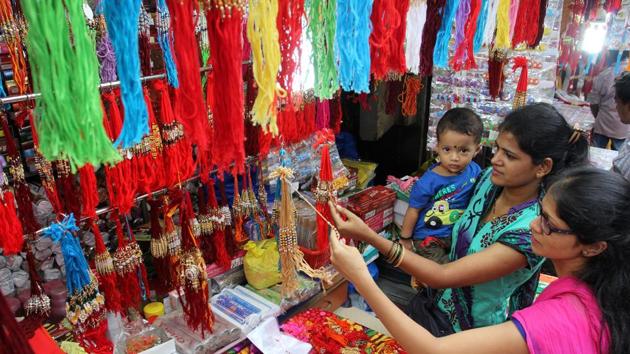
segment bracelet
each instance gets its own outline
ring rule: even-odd
[[[404,247],[398,243],[395,243],[393,247],[394,249],[394,253],[390,257],[389,253],[386,259],[387,262],[391,264],[397,263],[399,260],[403,251]]]
[[[404,237],[401,235],[399,235],[398,238],[402,240],[409,240],[413,239],[413,235],[411,235],[408,237]]]
[[[391,251],[394,251],[396,247],[396,244],[398,244],[398,240],[394,240],[396,241],[393,241],[391,246],[389,250],[385,256],[386,260],[392,259],[393,255],[392,253],[396,253]]]
[[[397,268],[401,265],[404,257],[404,253],[405,251],[404,246],[401,251],[400,256],[398,260],[393,266]]]

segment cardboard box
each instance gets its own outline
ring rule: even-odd
[[[394,218],[394,204],[396,197],[396,193],[390,189],[383,186],[373,186],[351,197],[348,202],[348,209],[357,215],[374,230],[378,232],[393,222]]]

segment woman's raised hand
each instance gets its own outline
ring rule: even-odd
[[[339,238],[335,235],[331,233],[330,238],[330,248],[331,254],[330,259],[335,269],[347,279],[353,283],[357,284],[357,283],[370,278],[370,275],[363,257],[356,247],[350,246],[346,244],[345,239]]]
[[[338,205],[336,205],[329,201],[329,205],[332,217],[341,235],[355,240],[370,243],[370,241],[375,234],[373,230],[360,218],[348,210]]]

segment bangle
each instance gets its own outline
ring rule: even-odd
[[[408,237],[404,237],[401,235],[399,235],[398,238],[402,240],[409,240],[413,239],[413,235],[411,235]]]
[[[404,257],[404,253],[405,251],[404,246],[401,251],[400,256],[398,260],[393,266],[397,268],[401,265]]]
[[[393,255],[387,257],[386,261],[391,264],[395,263],[398,261],[404,247],[398,243],[395,243],[394,247],[395,247]]]
[[[385,256],[386,258],[386,260],[392,259],[396,246],[397,243],[398,245],[398,240],[394,240],[396,241],[393,241],[391,246],[389,250]]]

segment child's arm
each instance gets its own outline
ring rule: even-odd
[[[408,207],[404,217],[400,236],[401,242],[406,248],[411,249],[411,242],[416,223],[418,219],[420,212],[419,208]]]

